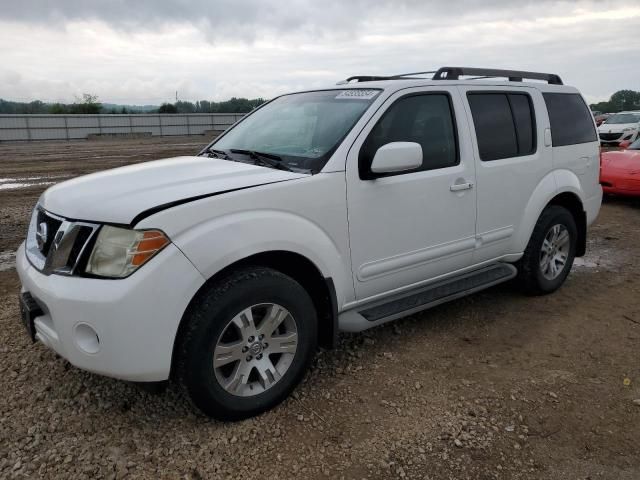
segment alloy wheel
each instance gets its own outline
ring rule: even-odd
[[[243,397],[253,396],[264,392],[272,387],[283,377],[293,362],[298,342],[298,333],[296,321],[287,309],[275,303],[261,303],[245,309],[233,317],[223,330],[214,348],[213,363],[215,375],[219,384],[230,394]]]
[[[561,224],[556,224],[549,229],[543,241],[540,254],[540,269],[544,277],[549,280],[555,280],[563,271],[568,259],[570,248],[570,234],[567,228]]]

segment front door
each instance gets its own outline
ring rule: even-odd
[[[475,167],[461,98],[457,89],[444,87],[408,88],[391,96],[373,117],[351,147],[347,160],[347,198],[352,266],[357,299],[361,300],[400,288],[412,286],[471,265],[475,242],[476,200],[475,187]],[[370,165],[378,148],[390,142],[415,142],[421,145],[423,157],[421,167],[408,171],[373,175]]]

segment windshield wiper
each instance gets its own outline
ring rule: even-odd
[[[227,160],[234,160],[223,150],[219,150],[212,148],[206,148],[205,153],[209,154],[213,154],[214,158],[219,158]]]
[[[277,155],[269,153],[253,151],[254,150],[234,149],[230,149],[230,152],[233,153],[243,154],[248,156],[256,162],[259,162],[266,166],[274,168],[288,171],[293,172],[294,170],[289,167],[281,162],[283,161],[281,157]]]

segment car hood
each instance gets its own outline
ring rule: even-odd
[[[161,207],[168,207],[204,197],[257,186],[301,178],[307,175],[243,163],[204,157],[178,157],[142,163],[91,174],[63,182],[49,188],[43,195],[40,202],[45,209],[60,216],[71,219],[122,224],[131,224],[141,213],[153,211]]]
[[[622,151],[616,151],[606,152],[602,154],[602,166],[603,170],[621,170],[626,171],[632,174],[640,174],[640,150],[624,150]]]
[[[598,128],[599,133],[620,133],[626,128],[638,128],[638,123],[620,124],[612,124],[602,123]]]

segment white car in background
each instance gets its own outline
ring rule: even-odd
[[[81,369],[139,383],[177,380],[202,412],[221,419],[240,419],[268,410],[288,396],[306,373],[318,344],[331,348],[339,330],[358,332],[518,277],[525,291],[537,295],[555,292],[567,278],[574,259],[585,254],[587,229],[597,216],[601,203],[599,144],[594,120],[581,94],[552,74],[445,66],[429,79],[414,74],[385,77],[352,77],[338,86],[280,96],[256,109],[194,156],[148,162],[73,179],[48,188],[34,209],[28,236],[15,257],[21,282],[22,319],[31,338],[40,341]]]
[[[640,126],[640,111],[628,111],[614,114],[605,120],[598,128],[599,137],[602,145],[616,146],[622,141],[634,142],[638,137]]]

